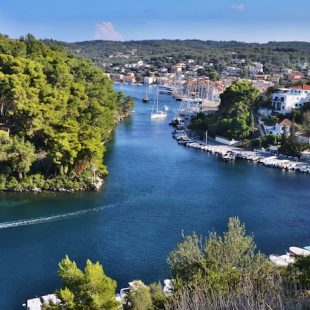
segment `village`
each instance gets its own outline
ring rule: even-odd
[[[269,66],[266,74],[264,64],[260,62],[250,62],[233,55],[227,66],[222,66],[221,72],[215,71],[213,62],[199,64],[193,59],[189,59],[185,62],[172,64],[168,67],[158,67],[140,60],[134,63],[121,64],[117,63],[104,64],[108,75],[115,83],[144,85],[146,86],[157,85],[161,87],[161,92],[166,92],[170,94],[178,101],[198,103],[200,112],[212,113],[217,110],[220,104],[220,96],[235,80],[247,81],[259,89],[263,104],[257,110],[256,124],[262,137],[283,134],[285,129],[289,134],[293,124],[291,114],[303,108],[310,100],[310,85],[306,84],[310,76],[310,68],[307,63],[299,64],[299,71],[284,67],[278,68],[274,66],[271,71]],[[310,145],[310,134],[297,127],[296,137],[298,142],[304,145]],[[310,158],[310,153],[307,149],[302,152],[301,157],[306,160]],[[130,55],[110,55],[112,61],[114,57],[130,59]],[[270,146],[270,151],[277,152],[277,146]],[[226,143],[224,139],[224,144],[231,144],[231,140]]]

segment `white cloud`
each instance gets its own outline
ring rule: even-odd
[[[243,4],[235,4],[237,5],[232,5],[230,8],[235,11],[240,12],[244,12],[246,10],[246,6]]]
[[[123,40],[123,36],[116,30],[111,22],[101,22],[103,23],[96,24],[96,31],[94,37],[97,40],[109,40],[118,41]]]

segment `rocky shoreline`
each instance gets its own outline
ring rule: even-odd
[[[57,187],[53,186],[47,189],[37,187],[25,189],[17,189],[19,188],[13,189],[8,189],[0,190],[0,192],[4,192],[23,193],[33,193],[50,192],[71,193],[73,193],[85,191],[99,191],[103,186],[105,182],[103,178],[97,177],[96,178],[96,183],[91,185],[87,188],[82,188],[84,187],[77,188]]]

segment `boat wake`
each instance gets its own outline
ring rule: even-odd
[[[23,226],[33,225],[46,223],[69,219],[81,216],[87,214],[100,211],[102,210],[111,208],[117,206],[114,204],[90,209],[67,213],[49,216],[47,217],[43,217],[27,219],[23,219],[15,221],[5,222],[0,223],[0,229],[5,229]]]

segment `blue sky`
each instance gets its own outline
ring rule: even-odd
[[[120,0],[116,1],[104,0],[0,0],[0,32],[16,38],[31,32],[38,38],[51,38],[70,42],[97,39],[128,40],[153,39],[171,39],[234,40],[250,42],[285,41],[291,40],[304,41],[310,41],[310,0],[300,0],[296,2],[289,0],[189,0],[158,0],[154,1],[146,0]]]

